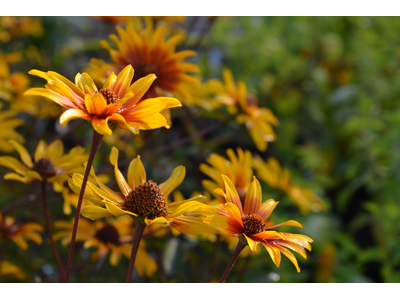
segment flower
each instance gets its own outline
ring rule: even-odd
[[[95,205],[85,205],[82,210],[82,215],[93,220],[109,216],[131,215],[135,219],[148,225],[157,224],[169,224],[177,217],[189,212],[197,211],[203,204],[195,200],[203,200],[204,196],[198,196],[188,200],[170,203],[167,201],[169,195],[183,180],[185,176],[185,167],[181,166],[175,168],[168,180],[159,185],[150,180],[146,182],[146,173],[139,156],[131,161],[128,170],[128,180],[127,182],[118,168],[118,150],[113,146],[110,156],[110,161],[114,168],[116,179],[119,187],[122,193],[116,192],[105,186],[92,170],[92,176],[97,179],[97,186],[89,181],[83,197],[91,202]],[[79,194],[82,184],[83,176],[80,174],[73,174],[69,182],[70,187],[75,193]]]
[[[21,16],[2,16],[0,19],[0,42],[4,43],[22,36],[32,36],[39,37],[43,35],[44,29],[39,18],[35,17]]]
[[[191,63],[182,62],[187,58],[196,54],[196,52],[191,50],[186,50],[175,52],[175,48],[177,44],[183,37],[183,35],[177,34],[168,39],[165,38],[168,30],[166,26],[157,26],[154,30],[151,19],[146,18],[146,29],[139,25],[137,31],[132,22],[127,25],[125,30],[117,25],[118,36],[113,34],[109,37],[117,44],[117,49],[113,49],[107,41],[103,40],[100,44],[109,51],[110,56],[114,63],[109,70],[108,73],[104,73],[104,68],[98,69],[99,64],[107,64],[105,61],[95,60],[87,72],[100,79],[112,72],[119,72],[126,64],[131,64],[136,71],[134,80],[152,73],[156,75],[157,79],[150,88],[144,98],[160,96],[163,92],[176,93],[180,93],[183,98],[190,97],[182,87],[182,84],[198,85],[199,83],[197,79],[187,73],[192,72],[198,72],[198,66]]]
[[[16,119],[12,118],[17,114],[15,111],[7,110],[9,111],[4,111],[0,112],[0,122],[1,126],[0,131],[0,151],[8,153],[13,151],[14,149],[7,141],[8,139],[12,139],[20,143],[24,143],[24,138],[18,133],[13,129],[24,124],[24,121],[20,119]]]
[[[224,182],[220,174],[226,174],[233,183],[243,203],[246,193],[251,181],[253,175],[251,154],[249,150],[244,151],[240,148],[237,148],[237,157],[232,149],[228,149],[226,152],[230,160],[226,159],[218,154],[211,154],[205,161],[210,165],[204,164],[200,164],[200,170],[214,181],[208,180],[203,180],[202,184],[206,190],[223,199],[221,196],[214,192],[215,189],[224,187]]]
[[[269,108],[258,107],[258,100],[253,96],[247,93],[247,89],[246,84],[242,81],[238,81],[238,85],[237,88],[231,72],[231,71],[226,68],[223,72],[224,85],[220,82],[220,89],[222,92],[215,95],[215,100],[219,101],[227,106],[228,110],[231,114],[236,115],[236,120],[240,125],[244,123],[259,151],[266,151],[268,143],[276,139],[276,135],[271,125],[278,125],[278,120]]]
[[[168,97],[162,97],[147,99],[138,103],[156,78],[155,74],[151,74],[137,80],[131,85],[131,82],[134,76],[134,70],[129,64],[117,76],[112,73],[105,82],[102,89],[99,92],[91,77],[86,73],[76,75],[74,84],[59,74],[51,71],[47,72],[48,73],[32,69],[29,73],[43,78],[47,80],[46,88],[32,88],[25,92],[25,95],[34,95],[46,97],[64,107],[69,108],[60,116],[60,123],[63,127],[72,119],[80,118],[92,121],[93,128],[101,135],[108,134],[112,134],[108,121],[116,122],[121,129],[129,129],[133,134],[138,134],[139,129],[152,129],[163,127],[169,128],[165,118],[160,112],[165,109],[181,106],[181,103],[176,99]]]
[[[83,242],[83,247],[86,249],[93,247],[99,249],[92,254],[92,261],[97,261],[110,253],[109,260],[112,266],[118,265],[122,255],[129,259],[131,254],[133,226],[133,219],[125,215],[113,220],[91,222],[85,219],[81,220],[78,226],[77,242]],[[137,258],[137,263],[135,267],[140,276],[144,276],[151,277],[158,268],[155,262],[145,249],[145,242],[141,241],[138,249]],[[69,221],[58,221],[54,222],[54,226],[60,230],[54,234],[54,239],[57,240],[61,239],[62,246],[64,246],[70,243],[74,221],[74,218]]]
[[[25,239],[29,239],[40,245],[42,242],[42,238],[40,234],[45,229],[40,224],[32,222],[28,222],[21,225],[17,224],[14,217],[8,216],[3,217],[0,212],[0,238],[9,239],[16,243],[20,248],[24,250],[28,249],[28,245]]]
[[[320,197],[312,190],[298,186],[292,183],[290,170],[286,168],[282,168],[280,164],[276,158],[270,157],[265,161],[258,156],[253,158],[253,166],[257,173],[258,177],[272,187],[279,189],[285,192],[288,196],[299,208],[301,213],[306,214],[311,211],[318,212],[326,209],[326,205]]]
[[[294,220],[290,220],[276,225],[272,225],[268,218],[278,203],[272,199],[270,199],[262,203],[262,194],[261,187],[258,180],[254,177],[253,181],[248,189],[243,208],[238,194],[231,180],[226,176],[221,174],[225,184],[225,193],[221,188],[216,191],[225,197],[226,203],[218,208],[214,207],[202,207],[200,213],[208,215],[203,222],[217,229],[223,234],[230,237],[235,236],[248,245],[251,250],[256,251],[257,244],[262,244],[266,249],[277,267],[279,267],[282,253],[293,263],[299,273],[300,271],[296,258],[286,247],[298,253],[306,260],[306,255],[305,248],[311,251],[311,245],[312,239],[304,235],[273,231],[271,229],[281,226],[293,226],[302,228],[301,224]]]
[[[20,280],[24,280],[26,278],[26,274],[22,271],[22,269],[8,261],[2,261],[0,264],[1,268],[0,269],[0,276],[10,275]]]
[[[5,174],[4,178],[10,180],[16,180],[27,184],[36,180],[41,181],[45,180],[53,183],[54,189],[58,192],[62,192],[64,182],[68,179],[70,175],[83,169],[83,164],[87,159],[87,155],[84,154],[85,149],[79,146],[73,148],[66,154],[64,154],[64,147],[61,140],[57,140],[48,145],[42,139],[39,143],[34,154],[34,162],[33,162],[29,153],[23,146],[16,141],[12,140],[7,141],[17,150],[21,158],[22,163],[15,158],[10,156],[0,156],[0,164],[8,168],[12,169],[17,173],[9,173]]]

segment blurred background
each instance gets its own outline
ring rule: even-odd
[[[148,176],[158,183],[166,180],[174,167],[184,165],[187,171],[185,180],[179,188],[185,197],[204,190],[201,181],[209,178],[198,169],[213,152],[227,158],[226,149],[239,147],[266,161],[271,157],[277,158],[281,167],[290,170],[292,184],[308,190],[308,198],[318,199],[319,205],[302,210],[284,190],[262,181],[263,200],[272,198],[280,202],[271,216],[272,221],[298,220],[304,229],[293,228],[290,232],[305,234],[314,240],[306,261],[297,255],[301,272],[297,273],[290,261],[284,256],[279,269],[275,266],[264,247],[254,254],[242,253],[226,281],[236,282],[400,282],[400,192],[400,102],[396,100],[400,92],[400,17],[161,17],[151,19],[155,26],[167,26],[171,35],[180,34],[184,36],[176,50],[192,49],[198,53],[186,60],[199,66],[200,72],[195,76],[202,82],[212,79],[222,80],[223,69],[230,69],[236,81],[241,80],[246,83],[248,93],[257,98],[259,107],[269,108],[280,122],[274,128],[276,139],[268,144],[266,151],[259,151],[244,125],[231,120],[226,108],[209,109],[181,98],[184,108],[171,110],[172,128],[141,132],[139,136],[120,130],[101,145],[94,164],[97,173],[109,175],[108,187],[117,187],[108,157],[113,144],[120,150],[120,160],[132,160],[138,153],[142,157]],[[56,72],[73,81],[76,74],[88,68],[91,59],[96,58],[111,62],[109,52],[100,45],[101,40],[110,40],[108,36],[117,33],[115,26],[125,27],[128,18],[64,17],[0,17],[0,57],[5,63],[0,69],[0,100],[2,111],[13,109],[24,124],[15,129],[25,140],[24,146],[33,154],[40,139],[49,141],[56,137],[61,138],[67,150],[79,144],[89,151],[91,136],[91,123],[74,120],[61,129],[58,119],[62,109],[47,99],[35,99],[32,103],[24,102],[22,94],[29,87],[43,87],[44,80],[27,74],[31,69]],[[219,280],[233,253],[232,245],[223,239],[208,236],[192,237],[167,232],[162,235],[145,239],[147,251],[159,268],[149,276],[134,275],[137,282],[207,282]],[[23,250],[14,243],[0,237],[2,259],[17,265],[25,275],[22,279],[3,273],[0,282],[34,282],[59,281],[57,265],[44,231],[42,245],[29,242],[29,249]],[[39,182],[28,184],[3,179],[3,175],[11,170],[0,165],[0,208],[3,216],[12,215],[18,223],[35,222],[44,225]],[[115,267],[105,258],[94,262],[90,261],[94,248],[84,249],[81,242],[76,249],[71,282],[121,282],[125,280],[128,259],[123,257]],[[51,220],[70,221],[76,211],[65,214],[63,197],[49,188],[48,193]],[[65,265],[69,248],[56,243]],[[2,150],[0,155],[10,155],[19,159],[18,153]],[[216,129],[196,136],[203,129],[214,125]],[[126,166],[120,170],[126,174]]]

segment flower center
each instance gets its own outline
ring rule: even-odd
[[[108,242],[110,242],[115,245],[120,245],[121,243],[119,239],[119,235],[117,230],[114,226],[107,224],[96,233],[95,237],[102,242],[106,244]]]
[[[34,167],[33,165],[32,169],[40,174],[42,178],[49,178],[54,176],[55,175],[54,168],[55,170],[54,166],[50,160],[46,158],[42,158],[35,162]]]
[[[259,215],[255,214],[248,214],[242,217],[242,221],[244,226],[243,232],[247,235],[251,235],[264,231],[265,225],[263,220]]]
[[[144,63],[140,65],[136,67],[135,66],[135,71],[134,75],[133,82],[137,80],[150,74],[155,74],[158,78],[158,71],[156,67],[153,64],[149,63]],[[153,82],[152,86],[153,86],[157,85],[154,83],[158,80],[157,79]]]
[[[119,96],[114,93],[111,89],[107,88],[104,88],[100,90],[100,92],[104,97],[107,103],[107,105],[115,103],[119,101],[120,100]]]
[[[249,106],[258,106],[258,102],[257,98],[253,97],[255,96],[247,95],[246,97],[246,101]]]
[[[162,216],[167,214],[167,204],[164,196],[161,190],[157,184],[150,180],[141,184],[132,190],[128,195],[126,199],[126,204],[129,210],[130,211],[139,215],[147,217],[151,219]]]

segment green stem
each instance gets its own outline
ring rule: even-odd
[[[237,246],[233,255],[230,262],[229,262],[228,266],[225,271],[219,282],[219,283],[223,283],[227,277],[231,270],[234,264],[242,250],[247,246],[244,244],[239,240]]]
[[[42,195],[43,205],[46,223],[47,230],[49,237],[52,249],[56,258],[58,266],[60,270],[61,275],[64,277],[64,269],[58,252],[55,244],[54,241],[52,233],[51,224],[49,215],[47,199],[46,194],[46,182],[44,179],[41,184]]]
[[[146,226],[147,225],[138,221],[135,221],[135,230],[133,240],[132,250],[128,269],[128,273],[126,281],[126,283],[130,283],[132,280],[132,276],[136,257],[140,242],[143,232]]]
[[[76,213],[74,223],[71,241],[70,249],[66,271],[65,282],[68,284],[71,271],[73,255],[74,251],[76,238],[78,227],[84,194],[92,165],[94,158],[103,136],[98,133],[93,129],[92,142],[89,156],[84,176],[79,196]]]

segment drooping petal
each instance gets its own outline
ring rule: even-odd
[[[254,240],[250,237],[249,237],[245,234],[242,235],[246,238],[246,239],[249,246],[251,250],[251,251],[255,252],[258,244],[259,242]]]
[[[180,185],[184,178],[186,173],[186,170],[184,166],[177,166],[173,171],[169,179],[161,184],[159,186],[161,190],[164,195],[165,199],[167,199],[169,195],[174,189]]]
[[[262,200],[262,194],[261,187],[259,181],[255,178],[257,177],[253,176],[253,181],[250,186],[246,194],[246,196],[244,206],[244,214],[258,214],[259,212]]]
[[[262,243],[265,248],[268,252],[272,260],[276,266],[277,267],[281,266],[280,265],[281,259],[281,254],[279,250],[273,246],[268,243]]]
[[[137,158],[133,159],[130,164],[128,168],[128,173],[127,178],[128,176],[128,183],[132,190],[133,189],[139,185],[146,182],[146,173],[143,165],[140,159],[140,157],[138,154]]]
[[[94,117],[89,116],[87,112],[80,109],[69,109],[63,113],[60,117],[60,125],[63,127],[70,121],[74,119],[81,118],[86,120],[90,120]]]
[[[102,118],[102,117],[95,116],[92,120],[92,124],[94,129],[98,133],[102,135],[110,135],[112,134],[112,130],[110,128],[108,124],[108,121],[111,117]]]
[[[158,217],[152,220],[151,220],[146,217],[145,220],[146,225],[163,224],[168,224],[169,222],[168,220],[163,217]]]

